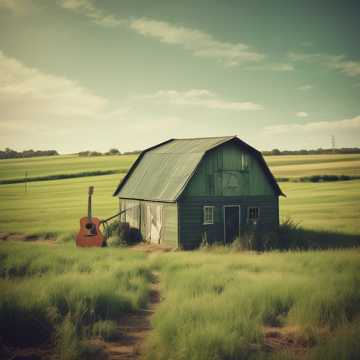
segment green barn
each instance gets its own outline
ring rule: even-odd
[[[126,210],[122,216],[122,221],[139,230],[143,239],[153,243],[170,245],[184,249],[192,249],[198,247],[205,238],[208,243],[219,242],[230,243],[243,233],[256,230],[263,232],[277,231],[279,223],[279,204],[278,197],[283,194],[259,151],[250,146],[235,136],[225,137],[182,139],[171,139],[143,151],[118,186],[113,196],[119,196],[120,211]]]

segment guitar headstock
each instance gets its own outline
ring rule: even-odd
[[[94,191],[94,186],[90,186],[88,190],[88,195],[91,195],[89,196],[93,195]]]

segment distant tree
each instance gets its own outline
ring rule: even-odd
[[[105,154],[108,155],[120,155],[121,153],[118,149],[114,148],[112,148]]]
[[[132,151],[124,152],[123,155],[134,155],[139,154],[143,151],[141,150],[136,150]]]
[[[79,156],[84,157],[90,156],[90,151],[86,150],[88,151],[82,151],[78,153]]]
[[[274,149],[271,151],[271,155],[281,155],[281,153],[279,149]]]
[[[104,155],[100,152],[95,151],[91,151],[89,155],[90,156],[101,156]]]

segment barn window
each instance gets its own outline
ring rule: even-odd
[[[214,206],[204,206],[203,209],[203,223],[206,224],[213,224],[214,222]]]
[[[248,210],[248,219],[250,220],[254,220],[259,218],[260,212],[259,208],[257,207],[250,207]]]

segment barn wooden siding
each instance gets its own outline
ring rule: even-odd
[[[194,176],[192,176],[181,197],[206,196],[210,197],[215,196],[237,196],[268,195],[275,196],[275,190],[264,175],[264,172],[257,160],[248,152],[243,150],[241,151],[237,145],[232,143],[228,143],[214,149],[206,154],[198,167]]]
[[[248,221],[248,207],[260,207],[260,217],[257,225],[262,231],[267,232],[276,231],[279,223],[278,197],[259,164],[250,153],[240,149],[236,144],[228,143],[207,153],[188,184],[179,201],[179,222],[180,226],[179,241],[182,247],[186,249],[198,247],[205,235],[209,243],[224,242],[224,218],[223,209],[224,205],[240,205],[240,230],[243,234],[253,229],[252,223]],[[214,206],[214,224],[208,225],[203,225],[203,206]]]
[[[201,243],[206,232],[207,243],[224,242],[224,220],[223,205],[240,205],[240,229],[241,235],[253,229],[253,225],[248,219],[248,211],[249,207],[259,207],[260,211],[260,216],[257,226],[261,228],[261,231],[271,233],[269,232],[277,231],[279,222],[279,205],[277,196],[249,196],[240,198],[236,196],[229,196],[225,197],[194,197],[181,200],[178,205],[179,211],[179,241],[183,249],[192,249],[198,247]],[[214,206],[214,224],[203,225],[203,206]]]
[[[166,203],[138,200],[123,199],[119,198],[119,211],[128,209],[125,214],[122,215],[121,220],[129,223],[130,227],[138,229],[141,233],[142,238],[147,241],[155,243],[169,245],[174,247],[178,247],[178,208],[176,203]],[[152,239],[151,235],[158,230],[154,228],[155,224],[152,224],[149,220],[154,213],[156,217],[160,216],[158,223],[160,223],[160,228],[159,226],[160,234],[159,239]]]

